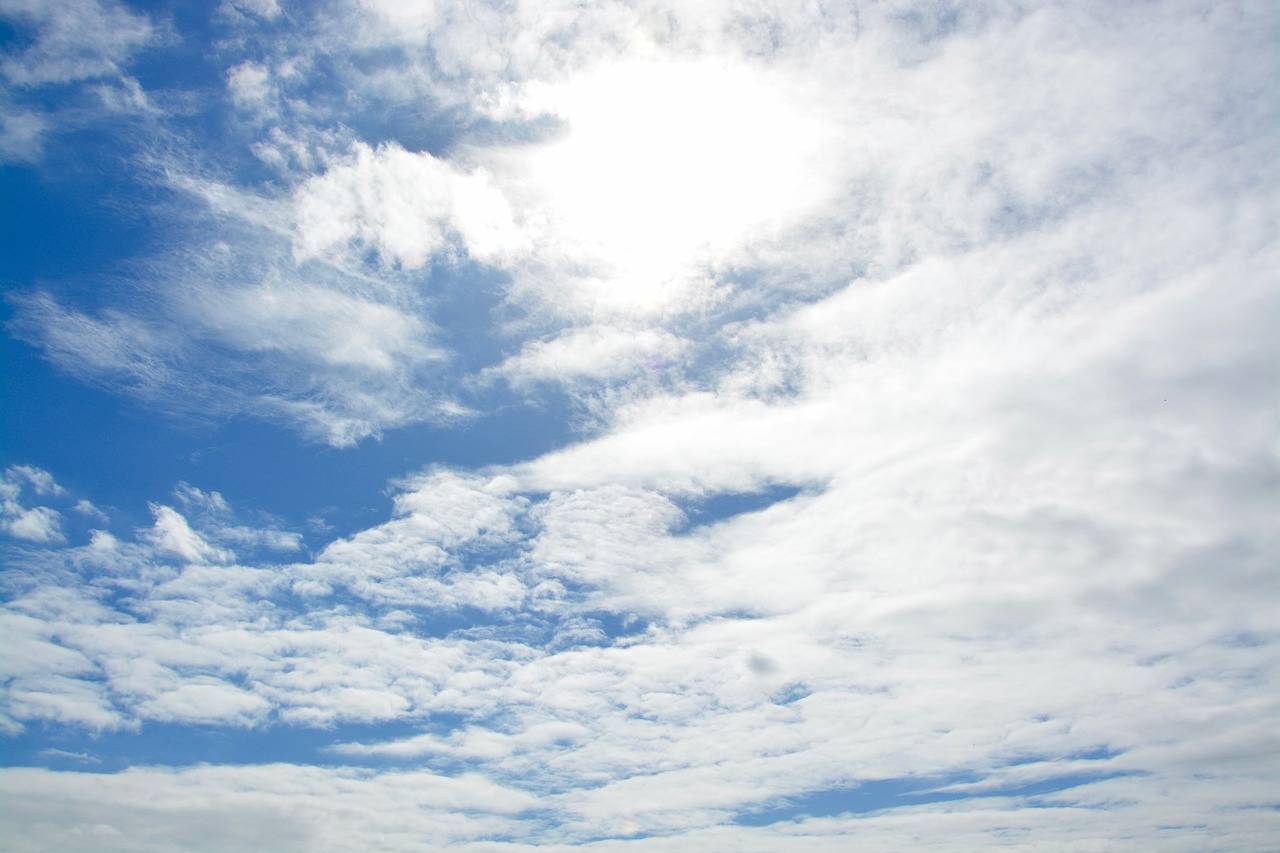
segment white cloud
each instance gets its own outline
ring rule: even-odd
[[[228,86],[237,105],[250,107],[259,105],[266,100],[271,91],[268,70],[258,63],[246,62],[232,69],[227,76]]]
[[[62,487],[58,485],[50,473],[42,469],[26,465],[10,466],[5,472],[5,478],[9,481],[24,480],[33,488],[37,495],[60,495],[63,491]]]
[[[1091,442],[1058,464],[1080,476],[1033,476],[1016,456],[1001,467],[973,452],[982,445],[953,434],[960,450],[878,466],[875,473],[721,523],[687,530],[685,516],[658,492],[613,486],[523,500],[514,478],[470,478],[439,472],[405,484],[396,519],[327,550],[314,564],[289,568],[284,578],[333,578],[339,566],[370,616],[389,607],[442,606],[448,599],[422,593],[387,602],[385,588],[398,573],[478,572],[487,563],[522,587],[559,581],[559,596],[543,618],[603,611],[640,613],[653,626],[614,645],[587,626],[568,647],[528,645],[522,640],[415,637],[413,622],[372,625],[345,608],[263,618],[281,572],[247,570],[227,586],[229,567],[192,567],[142,593],[153,628],[88,611],[57,628],[51,654],[82,648],[104,665],[106,694],[138,718],[246,724],[272,709],[289,725],[404,719],[435,712],[466,713],[476,722],[455,734],[343,747],[341,755],[454,756],[563,793],[543,804],[560,813],[564,841],[617,833],[620,826],[683,834],[780,797],[880,778],[996,772],[1003,785],[1015,780],[1001,764],[1027,756],[1069,755],[1105,746],[1125,756],[1099,765],[1052,761],[1043,773],[1136,769],[1177,780],[1187,759],[1218,766],[1221,756],[1257,743],[1258,719],[1272,713],[1266,646],[1235,643],[1239,631],[1262,637],[1276,630],[1267,592],[1254,509],[1237,493],[1231,515],[1205,515],[1195,502],[1142,507],[1140,481],[1115,481],[1102,497],[1092,487]],[[32,684],[10,702],[18,720],[71,714],[47,702],[51,689]],[[1191,751],[1206,716],[1225,734],[1222,746]],[[186,488],[191,504],[219,505],[211,494]],[[1140,786],[1130,793],[1138,809],[1154,803]],[[1224,822],[1222,831],[1245,832],[1245,816]],[[502,555],[522,541],[524,556],[513,562]],[[1103,812],[1079,831],[1102,832]],[[1012,819],[1002,806],[983,827]],[[847,820],[813,824],[851,832]],[[1253,545],[1220,550],[1242,536]]]
[[[480,260],[490,260],[524,239],[516,229],[505,199],[491,187],[487,174],[481,170],[465,171],[426,152],[410,152],[394,144],[374,149],[358,143],[352,153],[303,185],[296,196],[297,220],[296,254],[303,258],[343,251],[357,243],[377,252],[383,263],[419,268],[435,254],[447,252],[457,238]]]
[[[31,162],[39,159],[43,149],[43,138],[48,126],[48,121],[36,113],[25,111],[6,111],[0,114],[0,161],[15,163]]]
[[[174,690],[162,693],[140,704],[137,711],[150,719],[188,723],[242,724],[249,725],[260,721],[271,705],[264,699],[215,679],[206,679],[184,684]]]
[[[39,719],[87,729],[91,731],[119,728],[126,720],[112,707],[106,689],[87,680],[62,676],[49,675],[16,680],[5,689],[6,713],[4,719],[6,729],[12,729],[11,734],[21,729],[21,724],[15,724],[13,719],[24,720]]]
[[[61,514],[47,507],[35,507],[21,512],[4,520],[4,528],[11,536],[35,542],[54,542],[63,540],[61,529]]]
[[[200,563],[208,561],[225,562],[234,559],[234,555],[227,551],[212,546],[190,527],[185,518],[170,507],[152,504],[150,509],[155,517],[155,524],[146,534],[147,539],[155,545],[158,550],[177,556],[189,562]]]
[[[24,483],[39,497],[57,497],[64,491],[47,471],[32,466],[18,465],[7,468],[0,480],[0,529],[12,537],[38,543],[52,543],[64,541],[62,530],[63,515],[56,510],[46,506],[27,508],[20,502],[22,487]]]
[[[248,13],[269,21],[277,19],[284,13],[276,0],[224,0],[219,11],[233,15]]]
[[[112,309],[99,318],[63,309],[48,294],[40,293],[19,301],[18,332],[29,329],[32,337],[38,336],[48,356],[75,374],[88,378],[102,374],[125,377],[141,389],[150,389],[176,381],[165,363],[166,357],[178,348],[178,343],[165,331],[150,328],[144,323]]]
[[[101,521],[105,521],[109,520],[109,516],[102,510],[86,499],[79,499],[72,508],[75,512]]]
[[[121,63],[156,36],[147,16],[134,14],[121,4],[94,0],[2,0],[0,14],[18,22],[21,27],[34,29],[34,39],[27,49],[9,56],[0,65],[0,72],[12,83],[22,86],[63,83],[115,74]]]
[[[253,767],[203,767],[177,772],[161,769],[134,769],[114,778],[114,784],[105,787],[99,774],[55,774],[35,769],[10,769],[0,776],[12,814],[26,814],[10,838],[16,849],[31,850],[90,846],[102,851],[135,849],[140,834],[156,840],[157,845],[201,852],[262,844],[273,850],[337,850],[368,846],[370,839],[386,850],[420,850],[424,838],[441,845],[515,830],[520,812],[536,804],[531,796],[471,773],[453,777],[424,772],[376,774],[361,770],[306,768],[278,764]],[[51,794],[63,800],[63,808],[51,809]],[[68,810],[77,818],[67,821]]]
[[[82,752],[74,752],[53,748],[41,749],[40,754],[46,756],[62,758],[74,760],[86,764],[99,764],[101,759],[93,755],[86,751]]]
[[[569,330],[550,340],[531,342],[519,353],[501,364],[494,372],[518,386],[540,381],[546,382],[569,383],[576,379],[601,380],[632,377],[643,368],[660,375],[679,360],[688,343],[664,329],[597,324],[589,327]]]
[[[273,235],[242,233],[248,244],[233,252],[224,242],[160,264],[144,287],[155,288],[156,299],[134,317],[111,308],[96,316],[60,304],[46,293],[20,298],[13,330],[42,347],[47,357],[80,378],[130,393],[163,410],[193,418],[243,413],[285,422],[317,440],[344,447],[389,428],[423,420],[450,421],[466,416],[466,410],[434,374],[447,374],[448,355],[432,342],[434,330],[421,316],[412,294],[369,283],[332,267],[263,269],[280,246]]]
[[[218,294],[196,293],[203,304],[193,308],[225,340],[247,352],[276,352],[341,370],[351,368],[376,375],[392,373],[402,364],[441,358],[426,342],[428,331],[420,321],[391,306],[320,287],[312,287],[300,282],[265,282],[258,286],[225,290]]]

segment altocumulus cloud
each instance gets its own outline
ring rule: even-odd
[[[165,486],[93,493],[96,435],[28,459],[16,438],[0,482],[5,652],[0,724],[15,756],[0,773],[6,838],[14,850],[849,849],[1273,850],[1280,832],[1278,706],[1277,290],[1277,12],[1266,3],[1030,4],[555,3],[226,2],[183,17],[133,3],[0,4],[8,25],[0,145],[14,180],[68,182],[137,207],[135,238],[85,266],[9,279],[9,346],[52,387],[104,390],[157,436],[199,434],[207,449],[263,441],[238,472],[172,464],[140,448],[134,464],[179,472]],[[394,463],[378,516],[351,484],[346,506],[271,505],[298,454],[314,467]],[[560,431],[529,453],[506,451],[551,419]],[[59,417],[33,398],[26,419]]]

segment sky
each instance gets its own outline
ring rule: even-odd
[[[391,0],[0,0],[0,669],[0,826],[6,851],[965,851],[1280,850],[1280,287],[1280,9],[1265,0],[1134,2]]]

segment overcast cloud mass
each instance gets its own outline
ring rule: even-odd
[[[1280,847],[1280,288],[1280,11],[1270,2],[908,2],[425,0],[156,2],[0,0],[0,175],[4,188],[4,433],[0,448],[1,830],[7,851],[522,851],[1275,850]]]

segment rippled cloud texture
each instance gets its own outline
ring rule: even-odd
[[[28,397],[14,400],[0,489],[3,586],[2,804],[6,850],[290,850],[1273,850],[1280,842],[1280,546],[1279,317],[1280,15],[1268,2],[1055,3],[471,2],[229,0],[199,8],[92,0],[1,0],[0,157],[30,242],[10,239],[5,332]],[[92,209],[107,231],[51,230]]]

